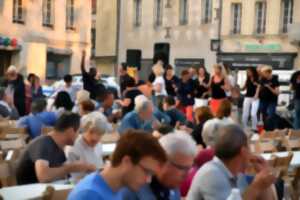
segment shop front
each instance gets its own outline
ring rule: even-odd
[[[0,76],[2,77],[5,73],[6,69],[12,64],[12,60],[14,56],[16,56],[20,51],[22,46],[18,45],[18,40],[14,38],[4,37],[0,36]]]
[[[231,53],[228,52],[224,53],[219,53],[218,56],[218,62],[221,62],[231,67],[231,69],[236,69],[241,70],[246,69],[249,67],[257,67],[257,66],[262,64],[271,65],[274,70],[292,70],[294,67],[294,61],[297,55],[297,53]]]

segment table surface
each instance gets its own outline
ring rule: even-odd
[[[296,167],[300,166],[300,151],[292,151],[293,153],[293,157],[290,164],[291,167]],[[269,160],[270,160],[272,155],[277,155],[275,156],[282,157],[287,156],[289,152],[276,152],[272,153],[265,153],[261,154],[264,159]]]
[[[75,186],[71,185],[49,184],[44,184],[39,183],[35,184],[31,184],[19,186],[16,186],[8,187],[0,189],[0,194],[4,199],[5,200],[18,200],[31,199],[35,199],[41,197],[47,186],[53,186],[56,191],[63,190],[71,189]]]

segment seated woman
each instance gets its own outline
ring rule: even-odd
[[[102,168],[103,164],[102,151],[102,146],[100,142],[102,136],[107,130],[107,123],[103,119],[99,112],[93,112],[83,116],[81,120],[81,129],[83,133],[82,135],[78,136],[74,144],[67,152],[67,158],[69,162],[80,161],[87,163],[94,166],[95,170]],[[81,173],[73,173],[71,174],[73,181],[77,182],[81,178],[87,174]]]
[[[66,92],[64,91],[62,91],[58,93],[52,106],[51,111],[55,112],[59,116],[66,111],[72,111],[74,104],[71,99],[70,95]]]
[[[196,141],[197,145],[202,145],[205,149],[206,145],[203,141],[202,134],[202,130],[205,122],[208,120],[213,118],[213,115],[209,107],[207,106],[204,106],[196,108],[195,113],[195,123],[196,123],[194,128],[191,134],[194,140]]]

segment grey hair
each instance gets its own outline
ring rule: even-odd
[[[224,123],[220,119],[216,118],[209,120],[204,123],[202,133],[203,142],[207,145],[213,147],[215,146],[216,139],[222,127],[224,127]]]
[[[223,127],[218,136],[216,139],[215,151],[215,155],[219,158],[223,160],[229,160],[233,158],[240,153],[240,151],[242,147],[246,147],[248,144],[248,140],[246,135],[242,128],[238,125],[232,124],[224,127]]]
[[[106,119],[103,117],[101,113],[97,112],[93,112],[83,116],[81,119],[81,130],[84,132],[86,132],[92,129],[93,129],[102,134],[103,134],[106,132],[107,132],[108,127]]]
[[[172,156],[178,153],[180,153],[184,155],[193,156],[195,157],[197,153],[197,147],[196,143],[189,134],[185,133],[178,132],[174,132],[163,136],[159,139],[159,141],[161,145],[166,152],[168,156]]]
[[[153,104],[152,103],[146,96],[142,95],[138,95],[135,99],[134,102],[135,100],[135,111],[138,113],[145,111],[146,111],[149,106]]]

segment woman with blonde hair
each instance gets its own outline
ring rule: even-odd
[[[167,96],[166,87],[165,81],[163,76],[165,71],[162,64],[158,62],[152,68],[152,70],[155,76],[155,78],[152,84],[154,91],[156,105],[157,107],[161,107],[162,106],[162,102],[164,97]]]
[[[230,84],[227,78],[223,69],[222,65],[218,64],[215,64],[214,67],[214,73],[211,78],[210,81],[209,86],[211,94],[210,107],[214,115],[217,111],[222,101],[227,98],[226,92],[230,90]]]
[[[260,110],[263,117],[264,122],[268,116],[269,117],[275,114],[278,98],[279,92],[280,94],[279,88],[279,84],[278,77],[273,75],[272,74],[272,67],[267,65],[265,65],[265,66],[261,68],[261,78],[259,86],[259,88]]]

